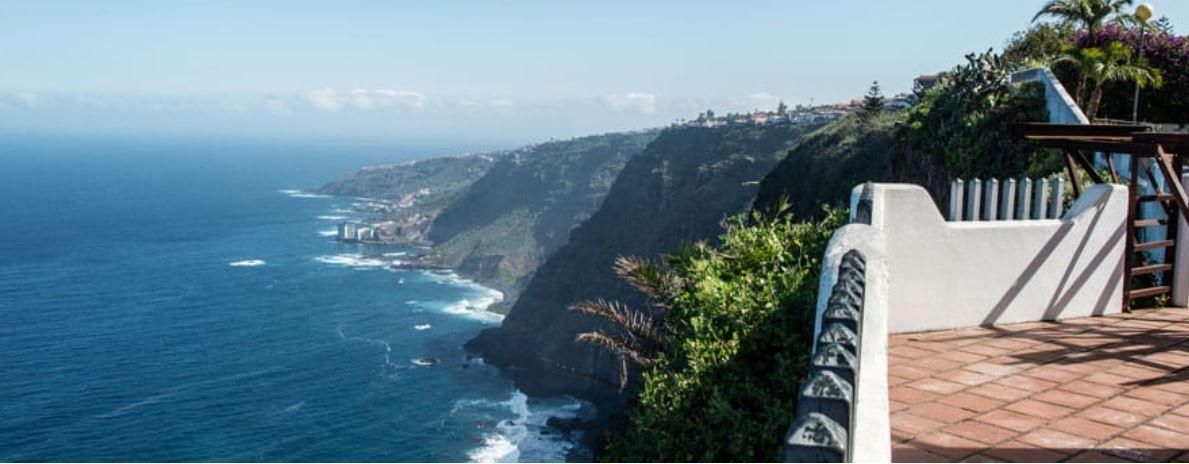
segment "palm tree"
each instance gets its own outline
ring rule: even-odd
[[[619,360],[618,385],[621,390],[625,389],[629,381],[629,361],[638,366],[650,365],[663,348],[665,338],[664,317],[672,300],[680,292],[684,282],[663,262],[658,263],[634,257],[621,257],[616,260],[615,271],[619,276],[648,297],[652,311],[642,311],[634,310],[618,302],[609,302],[603,299],[582,301],[569,306],[570,310],[599,317],[611,323],[613,330],[609,331],[598,330],[579,334],[576,338],[576,342],[593,344],[602,347]]]
[[[1049,0],[1033,18],[1034,22],[1044,17],[1053,17],[1064,23],[1070,24],[1092,35],[1110,20],[1127,15],[1124,11],[1125,7],[1132,4],[1134,0]]]
[[[1105,48],[1091,47],[1079,49],[1070,49],[1058,61],[1072,63],[1083,77],[1083,81],[1094,85],[1085,106],[1089,118],[1094,119],[1098,111],[1102,99],[1104,83],[1115,81],[1132,81],[1142,88],[1151,85],[1158,88],[1163,84],[1160,72],[1142,62],[1132,62],[1132,52],[1119,41],[1109,43]],[[1085,91],[1084,85],[1079,85],[1078,94],[1082,95]]]

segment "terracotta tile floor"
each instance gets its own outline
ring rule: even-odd
[[[1103,317],[891,336],[889,354],[889,377],[893,455],[894,461],[1057,461],[1080,462],[1172,461],[1189,462],[1189,310],[1173,308]]]

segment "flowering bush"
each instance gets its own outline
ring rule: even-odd
[[[1182,123],[1189,122],[1189,37],[1158,31],[1150,31],[1145,33],[1142,57],[1153,67],[1161,70],[1164,85],[1158,89],[1148,88],[1143,90],[1140,101],[1140,120],[1152,122],[1169,122]],[[1140,55],[1140,31],[1111,24],[1101,29],[1092,35],[1082,32],[1075,34],[1072,40],[1079,47],[1102,47],[1112,42],[1121,42],[1131,49],[1135,57]],[[1129,82],[1115,82],[1106,84],[1100,114],[1108,118],[1130,120],[1132,107],[1134,84]],[[1069,89],[1076,88],[1076,81],[1062,82]]]

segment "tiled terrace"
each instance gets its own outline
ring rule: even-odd
[[[1170,461],[1189,462],[1189,309],[1168,309],[1050,323],[1028,323],[985,328],[898,335],[890,337],[889,378],[893,457],[895,461],[1057,461],[1080,462]]]

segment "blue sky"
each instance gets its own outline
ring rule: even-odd
[[[1042,0],[955,1],[951,0],[712,2],[445,2],[269,2],[7,1],[0,4],[0,131],[15,132],[297,136],[454,137],[526,141],[664,124],[709,107],[721,112],[771,107],[779,98],[791,104],[844,101],[863,92],[877,78],[888,94],[908,90],[913,76],[950,68],[969,52],[1001,47],[1013,32],[1026,28]],[[1171,17],[1179,33],[1189,33],[1189,1],[1150,0],[1159,13]]]

